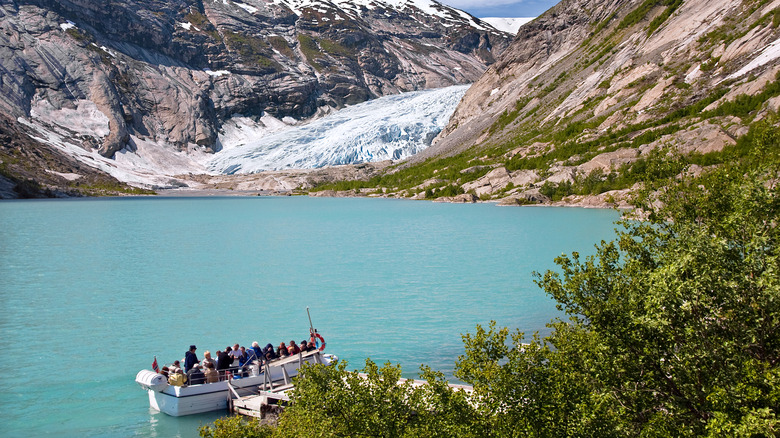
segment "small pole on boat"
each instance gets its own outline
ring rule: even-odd
[[[307,305],[306,309],[308,317],[310,324],[310,333],[313,333],[314,331],[313,325],[311,320],[310,311],[309,313],[309,308]]]

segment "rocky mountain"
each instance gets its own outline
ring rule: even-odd
[[[24,132],[24,126],[4,115],[0,115],[0,199],[90,196],[112,196],[152,194],[153,192],[132,187],[91,166],[64,154],[55,148],[37,139],[32,138]]]
[[[587,199],[599,205],[620,200],[632,187],[688,169],[693,171],[750,153],[746,144],[754,131],[777,125],[776,113],[780,107],[780,1],[748,0],[565,0],[519,30],[516,40],[468,91],[434,145],[400,166],[390,168],[380,184],[400,187],[395,195],[433,198],[459,195],[461,200],[502,199],[509,203],[562,202],[575,203]]]
[[[278,120],[306,119],[379,96],[473,82],[511,41],[511,36],[463,12],[430,0],[244,0],[240,1],[158,0],[13,0],[0,3],[0,112],[23,123],[38,139],[64,138],[71,145],[112,158],[119,151],[136,151],[141,143],[182,151],[215,151],[221,148],[217,137],[223,124],[239,115],[261,124],[262,116],[271,116]]]

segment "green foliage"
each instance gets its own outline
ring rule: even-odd
[[[704,114],[705,117],[732,115],[745,119],[749,123],[755,111],[761,108],[768,99],[780,95],[780,74],[778,74],[773,82],[769,82],[760,93],[753,95],[742,94],[737,96],[733,99],[722,103],[716,109]]]
[[[281,71],[281,66],[269,57],[270,45],[260,38],[225,30],[224,33],[226,43],[231,50],[235,50],[245,62],[255,64],[260,67],[272,71]]]
[[[323,52],[333,55],[344,57],[351,59],[356,59],[357,57],[355,52],[335,41],[324,38],[318,38],[317,41]]]
[[[284,37],[278,36],[269,36],[268,39],[268,43],[276,50],[285,56],[289,58],[294,58],[294,53],[292,49]]]
[[[712,58],[701,64],[700,69],[705,72],[713,70],[717,64],[720,59],[720,57],[715,57],[717,58]]]
[[[87,33],[76,27],[71,27],[66,30],[67,34],[76,41],[82,44],[89,44],[94,42],[94,38],[91,34]]]
[[[654,7],[661,3],[664,0],[645,0],[642,4],[633,10],[623,18],[618,26],[618,29],[624,29],[634,25],[638,23],[646,17],[646,16],[652,9]]]
[[[313,192],[328,190],[341,191],[350,191],[359,190],[363,188],[372,187],[370,183],[366,181],[356,180],[350,180],[346,181],[338,181],[331,183],[323,184],[316,187],[311,190]]]
[[[686,180],[661,194],[662,208],[651,207],[652,196],[639,203],[649,212],[650,222],[626,222],[616,241],[599,245],[596,255],[582,261],[576,253],[555,260],[563,273],[549,272],[537,276],[537,281],[573,319],[569,328],[597,338],[600,356],[595,357],[592,393],[609,401],[629,435],[733,435],[741,430],[753,433],[770,430],[776,433],[779,424],[774,414],[780,399],[780,381],[777,377],[780,354],[780,338],[775,335],[780,319],[780,290],[777,241],[780,232],[774,224],[780,208],[777,186],[766,182],[776,175],[777,166],[768,174],[759,170],[728,166],[697,180]],[[776,129],[765,131],[755,143],[759,157],[780,146]]]
[[[291,397],[292,406],[286,409],[280,419],[277,435],[281,437],[303,437],[307,436],[330,437],[372,436],[379,437],[431,437],[480,436],[469,429],[475,417],[464,392],[452,390],[444,380],[442,374],[423,367],[421,376],[428,384],[415,387],[410,379],[399,383],[401,367],[386,364],[380,368],[369,359],[361,373],[346,370],[347,362],[340,362],[334,366],[307,366],[296,381],[296,388]]]
[[[198,28],[203,29],[211,25],[211,24],[207,17],[203,14],[197,10],[193,9],[184,17],[186,21]]]
[[[674,12],[682,4],[682,0],[645,0],[644,2],[625,16],[618,26],[618,29],[624,29],[639,23],[646,18],[649,13],[656,7],[666,6],[663,12],[653,19],[648,26],[647,33],[649,35],[659,28]]]
[[[199,436],[205,438],[269,438],[274,436],[274,429],[269,426],[260,424],[257,420],[251,419],[248,420],[242,417],[236,416],[234,417],[227,417],[216,420],[213,426],[207,425],[199,427]]]
[[[554,81],[542,89],[541,96],[546,95],[557,89],[558,86],[562,84],[565,79],[569,77],[569,73],[565,71],[558,75]]]
[[[489,130],[492,133],[499,131],[503,129],[517,118],[522,109],[530,102],[531,98],[529,95],[525,97],[520,99],[516,102],[513,110],[508,112],[506,109],[491,126]]]
[[[572,181],[565,181],[558,183],[553,183],[547,180],[539,189],[541,194],[546,196],[553,201],[559,201],[565,197],[570,195],[574,193],[572,187]]]
[[[444,186],[428,188],[425,193],[425,199],[434,199],[442,197],[452,197],[461,194],[465,193],[461,186],[452,184],[444,185]]]
[[[299,46],[302,52],[310,64],[319,72],[323,67],[315,60],[319,57],[323,55],[322,54],[314,38],[306,34],[300,33],[297,37],[299,42]]]
[[[647,34],[650,35],[656,30],[675,12],[677,8],[683,4],[683,0],[666,0],[662,2],[668,7],[659,15],[654,18],[649,25],[647,30]]]
[[[155,191],[135,187],[124,184],[117,181],[105,182],[97,182],[83,183],[76,181],[69,184],[69,186],[85,196],[116,196],[117,194],[130,195],[156,195]]]
[[[222,41],[222,37],[214,26],[203,13],[193,8],[184,18],[188,22],[195,26],[195,28],[199,29],[211,37],[214,41]]]

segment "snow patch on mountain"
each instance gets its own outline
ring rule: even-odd
[[[88,100],[82,99],[75,102],[75,108],[55,108],[48,100],[35,99],[31,104],[30,117],[45,123],[67,127],[71,132],[82,136],[89,137],[99,140],[109,135],[110,131],[109,120],[98,108],[96,104]]]
[[[114,159],[105,158],[94,150],[87,150],[73,142],[73,132],[67,132],[56,125],[52,126],[37,118],[29,119],[20,117],[16,121],[34,131],[30,138],[52,146],[79,161],[105,172],[119,180],[135,186],[171,188],[180,185],[172,175],[190,173],[204,173],[205,169],[196,159],[199,154],[175,151],[166,145],[152,142],[131,135],[130,146],[117,152]]]
[[[488,23],[495,28],[501,31],[507,32],[512,34],[516,34],[521,26],[533,20],[536,17],[518,17],[514,18],[504,17],[485,17],[479,19]]]
[[[209,171],[223,174],[252,173],[269,170],[318,168],[328,166],[388,160],[401,160],[424,150],[444,127],[469,86],[455,86],[438,89],[414,92],[384,97],[349,107],[304,125],[269,134],[268,125],[271,119],[261,120],[266,130],[258,123],[235,118],[219,138],[223,148],[204,164]]]

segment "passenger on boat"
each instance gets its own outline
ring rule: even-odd
[[[259,356],[258,356],[256,351],[253,346],[252,348],[246,349],[247,356],[246,359],[245,364],[250,365],[256,361],[260,364],[262,363]]]
[[[189,351],[185,352],[184,365],[184,373],[188,373],[193,366],[199,362],[199,360],[195,354],[196,346],[191,344]]]
[[[298,354],[302,351],[301,350],[294,340],[291,340],[289,345],[288,350],[289,355],[294,355]]]
[[[203,372],[202,372],[198,363],[196,363],[190,370],[187,374],[187,379],[190,385],[204,384],[205,380],[205,376]]]
[[[210,362],[205,365],[205,372],[204,372],[206,383],[214,383],[219,382],[219,372],[215,368],[213,362]]]
[[[180,361],[176,359],[170,368],[170,370],[171,374],[176,373],[176,372],[181,370]]]
[[[187,382],[187,377],[183,373],[180,367],[169,377],[168,383],[173,386],[182,386]]]
[[[241,353],[240,349],[239,344],[235,344],[232,349],[229,353],[232,358],[236,359],[240,359]]]
[[[241,377],[248,377],[248,373],[246,365],[248,364],[249,360],[247,351],[245,347],[241,345],[240,350],[241,354],[238,359],[239,361],[240,373]]]
[[[315,348],[309,344],[306,340],[302,340],[300,344],[300,348],[301,352],[308,352],[314,350]]]
[[[252,345],[252,350],[254,351],[255,357],[256,358],[261,362],[264,357],[263,351],[262,349],[257,341],[254,341]]]
[[[273,347],[272,344],[268,343],[265,347],[264,349],[265,359],[268,361],[274,360],[278,358],[278,357],[275,352]]]
[[[212,357],[210,351],[206,350],[204,354],[204,358],[202,362],[203,367],[206,367],[208,363],[210,363],[215,367],[216,367],[216,363]]]
[[[229,346],[225,351],[219,351],[217,361],[216,370],[220,371],[227,369],[231,366],[232,360],[229,353],[231,350]]]
[[[167,366],[163,366],[160,372],[164,377],[165,375],[166,381],[169,377],[169,369]]]
[[[289,355],[289,352],[287,347],[283,341],[279,346],[276,351],[277,356],[281,358],[281,357],[285,357]]]

